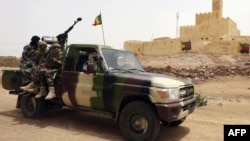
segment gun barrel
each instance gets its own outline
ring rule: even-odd
[[[58,39],[59,44],[64,45],[67,40],[68,36],[67,34],[71,31],[76,23],[82,20],[83,19],[79,17],[79,19],[78,17],[76,21],[74,21],[73,25],[70,26],[65,32],[60,34],[57,36],[57,41]]]
[[[79,19],[78,17],[76,21],[74,21],[73,25],[72,25],[68,28],[69,29],[64,32],[66,34],[70,32],[73,28],[76,23],[82,20],[83,19],[79,17]]]

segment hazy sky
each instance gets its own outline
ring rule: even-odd
[[[20,56],[24,45],[29,43],[30,39],[33,35],[46,36],[56,36],[69,28],[79,16],[83,20],[77,24],[69,34],[68,44],[75,43],[92,43],[103,44],[102,26],[92,26],[95,18],[98,14],[102,13],[102,17],[105,41],[105,44],[112,46],[115,48],[123,48],[124,41],[131,40],[136,40],[149,41],[153,38],[164,37],[169,36],[167,37],[176,38],[176,28],[177,22],[176,17],[176,13],[179,12],[179,26],[190,25],[195,25],[195,14],[198,13],[212,12],[212,0],[0,0],[0,17],[1,21],[0,32],[0,56]],[[223,17],[230,17],[233,21],[237,23],[237,27],[241,31],[241,35],[250,35],[250,21],[249,17],[250,11],[250,0],[224,0],[223,13]]]

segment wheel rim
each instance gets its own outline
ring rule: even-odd
[[[137,133],[142,133],[146,132],[148,126],[148,122],[147,119],[142,115],[137,113],[130,116],[130,126],[132,129],[133,130]]]
[[[36,102],[34,98],[32,97],[28,99],[30,100],[27,101],[27,110],[31,112],[34,112],[36,108]]]

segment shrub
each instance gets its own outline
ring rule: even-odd
[[[201,95],[202,94],[195,93],[196,103],[197,108],[198,107],[205,106],[207,105],[207,101],[206,97]]]

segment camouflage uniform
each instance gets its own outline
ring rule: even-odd
[[[34,63],[34,59],[36,52],[38,48],[38,43],[40,39],[41,38],[35,35],[31,38],[31,40],[30,44],[29,44],[25,46],[24,46],[21,59],[21,65],[23,65],[23,64],[28,62],[30,63]]]
[[[34,75],[33,80],[34,78],[34,83],[38,86],[39,86],[39,92],[36,96],[36,98],[39,98],[44,95],[44,96],[47,95],[46,85],[46,81],[44,76],[43,74],[43,70],[44,70],[43,66],[42,66],[45,61],[46,56],[48,55],[47,44],[44,43],[47,43],[42,41],[41,44],[41,46],[39,46],[38,53],[36,55],[35,63],[37,67],[34,67],[33,69]],[[38,91],[38,87],[37,86],[36,88],[36,92]]]
[[[43,41],[40,41],[38,44],[38,49],[39,50],[35,51],[33,59],[34,66],[31,69],[31,82],[26,86],[20,87],[21,90],[26,91],[32,93],[39,93],[37,92],[41,93],[41,92],[45,93],[43,90],[41,91],[41,87],[40,88],[40,92],[39,91],[39,87],[38,89],[39,84],[41,86],[40,76],[40,69],[41,69],[39,65],[41,65],[44,61],[44,59],[47,53],[47,43]]]
[[[38,43],[40,39],[41,38],[35,35],[31,38],[31,42],[27,45],[23,47],[23,50],[21,60],[20,68],[23,72],[25,77],[25,83],[30,81],[31,79],[31,72],[32,72],[31,68],[33,67],[34,63],[34,57],[36,53],[38,47]]]
[[[22,70],[25,77],[23,78],[25,78],[24,82],[26,85],[26,82],[30,82],[32,79],[32,75],[31,75],[33,64],[34,66],[34,59],[35,53],[38,47],[38,43],[40,39],[41,38],[35,35],[33,37],[32,35],[31,41],[28,45],[24,46],[23,49],[21,60],[20,69]],[[24,90],[27,86],[28,87],[32,87],[35,85],[31,83],[28,83],[31,85],[28,85],[25,87],[20,87],[21,89],[24,88]]]
[[[45,69],[42,71],[43,75],[42,74],[43,78],[46,78],[46,81],[49,87],[49,92],[47,96],[45,98],[46,100],[53,99],[55,96],[54,83],[54,79],[58,70],[61,68],[62,64],[61,60],[62,58],[62,53],[60,44],[56,43],[55,43],[51,45],[50,49],[45,61],[45,65],[47,69]]]

